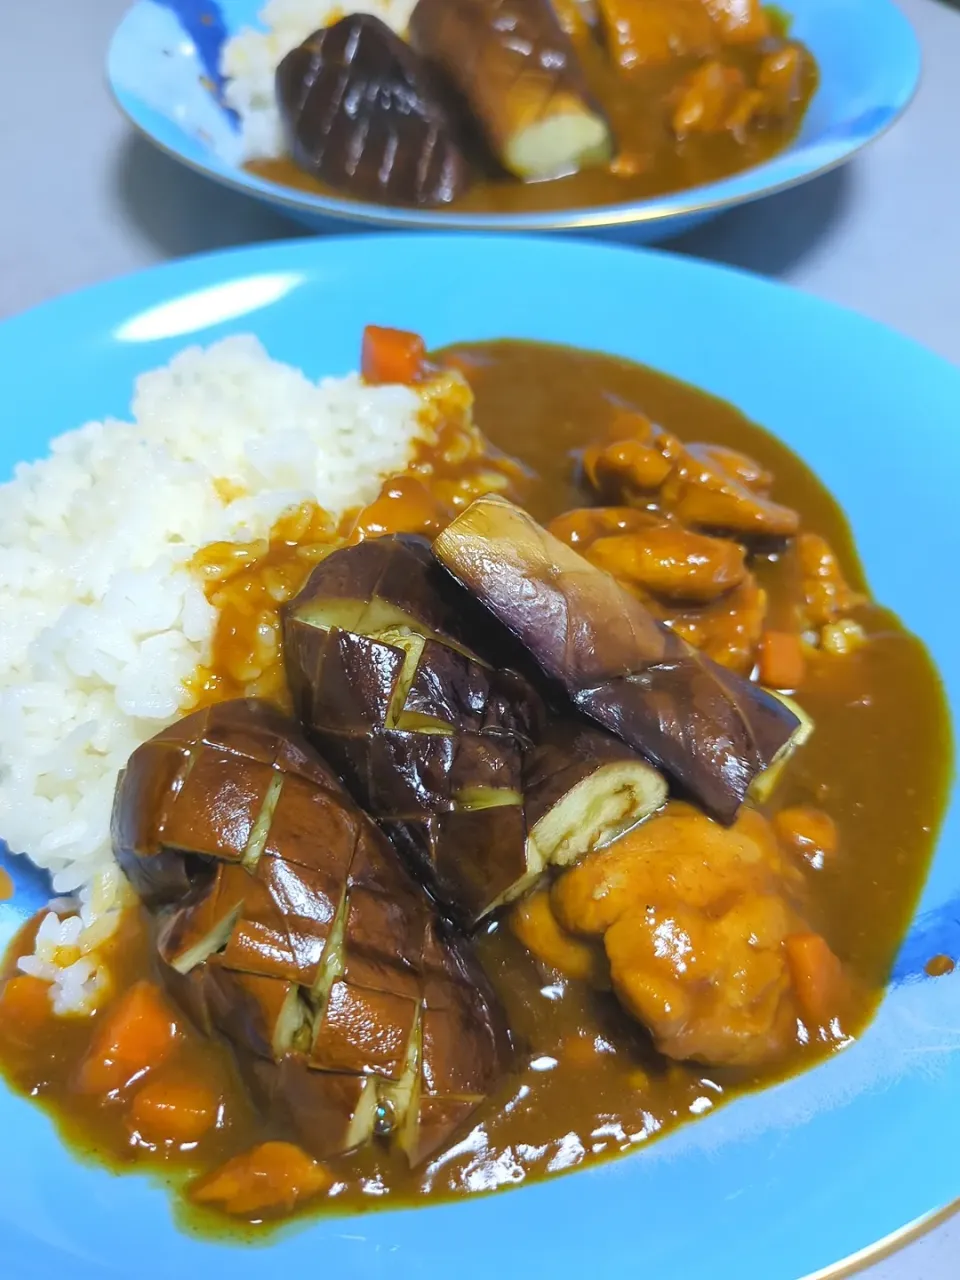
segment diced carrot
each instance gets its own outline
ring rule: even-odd
[[[767,630],[761,638],[759,649],[759,682],[769,688],[788,691],[798,689],[803,681],[806,665],[800,636],[790,632]]]
[[[193,1185],[190,1196],[198,1203],[216,1205],[231,1215],[250,1216],[268,1210],[291,1211],[297,1203],[329,1189],[333,1182],[331,1173],[295,1145],[283,1142],[267,1142],[231,1160]]]
[[[416,381],[422,372],[426,351],[425,343],[420,336],[406,331],[370,325],[365,328],[363,335],[361,369],[364,380],[370,384],[401,384],[408,385]]]
[[[79,1086],[82,1092],[106,1094],[122,1089],[149,1069],[157,1067],[169,1058],[181,1036],[176,1020],[160,990],[149,981],[139,981],[107,1012],[80,1071]]]
[[[49,991],[49,984],[34,976],[22,974],[12,977],[4,985],[0,994],[0,1019],[5,1031],[12,1029],[28,1032],[40,1026],[52,1013]]]
[[[839,1014],[844,982],[844,971],[840,961],[820,934],[803,933],[789,936],[785,941],[787,959],[797,999],[804,1018],[814,1026],[827,1026]]]
[[[159,1079],[146,1084],[133,1098],[128,1116],[128,1127],[146,1142],[155,1145],[166,1143],[185,1144],[197,1141],[216,1123],[220,1099],[214,1090],[200,1082],[187,1079]]]
[[[819,869],[838,852],[839,836],[836,824],[830,816],[822,810],[808,806],[790,806],[777,813],[773,820],[779,838],[787,848],[803,857],[813,866]]]

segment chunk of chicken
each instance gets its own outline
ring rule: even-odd
[[[799,100],[803,91],[804,54],[799,45],[787,44],[766,55],[760,65],[757,75],[757,85],[764,97],[764,113],[770,116],[785,117]]]
[[[718,47],[721,32],[702,0],[598,0],[611,56],[624,72],[667,62],[676,56],[706,56]]]
[[[724,596],[747,578],[743,548],[736,543],[691,532],[677,525],[660,522],[640,531],[599,538],[583,552],[590,561],[628,585],[635,585],[667,599],[706,603]]]
[[[837,622],[855,608],[864,603],[864,597],[850,587],[846,580],[838,559],[827,541],[818,534],[804,533],[797,538],[796,548],[800,569],[805,606],[806,621],[814,628]]]
[[[744,674],[752,671],[763,634],[767,608],[767,597],[752,574],[748,574],[736,588],[721,598],[700,608],[653,610],[671,629],[722,666]]]
[[[798,1018],[815,1006],[826,1026],[841,1014],[845,987],[838,961],[832,970],[821,962],[830,949],[811,931],[801,915],[802,875],[781,849],[770,825],[758,812],[745,807],[733,828],[720,827],[689,805],[674,802],[665,811],[563,875],[551,890],[551,904],[562,929],[588,937],[603,936],[613,988],[624,1007],[649,1029],[659,1049],[668,1056],[720,1065],[758,1065],[779,1060],[796,1040]],[[796,938],[818,938],[819,949],[789,943]],[[804,966],[804,957],[816,953],[817,971],[812,976]],[[833,974],[824,990],[823,973]]]
[[[731,455],[741,460],[735,463],[711,446],[692,444],[686,446],[661,494],[661,503],[687,524],[753,538],[781,538],[794,536],[799,528],[799,517],[795,511],[772,501],[755,487],[750,486],[742,479],[743,455]]]
[[[732,45],[756,42],[768,38],[772,33],[770,20],[760,0],[702,0],[714,21],[725,44]]]
[[[695,69],[684,79],[671,120],[673,131],[680,140],[696,133],[712,135],[729,132],[739,138],[763,107],[763,93],[758,89],[750,87],[741,69],[712,58]]]

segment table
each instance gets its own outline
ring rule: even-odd
[[[293,223],[178,166],[132,133],[111,103],[102,72],[106,43],[128,0],[6,0],[0,42],[0,317],[102,279],[176,257],[222,247],[301,234]],[[728,215],[674,242],[671,248],[776,278],[885,322],[960,365],[960,235],[955,231],[960,180],[960,12],[937,0],[898,0],[921,36],[925,62],[924,82],[909,114],[894,130],[850,165],[808,184]],[[867,1280],[953,1280],[960,1271],[960,1217],[863,1274]]]

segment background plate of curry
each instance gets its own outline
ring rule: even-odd
[[[0,327],[5,382],[0,455],[0,826],[7,841],[0,1011],[0,1222],[4,1272],[21,1280],[156,1280],[321,1270],[353,1277],[628,1274],[766,1280],[849,1274],[840,1261],[874,1256],[960,1198],[960,848],[949,714],[960,698],[954,597],[960,372],[894,333],[800,293],[696,262],[609,247],[525,238],[368,236],[257,247],[169,265],[49,304]]]
[[[319,230],[341,219],[379,226],[510,231],[618,228],[636,242],[670,236],[722,210],[797,184],[839,165],[885,131],[906,107],[919,79],[920,51],[908,21],[890,0],[799,0],[783,9],[753,0],[378,0],[358,4],[361,14],[328,0],[139,0],[126,15],[113,40],[107,70],[116,99],[135,127],[173,157],[210,177],[266,202]]]

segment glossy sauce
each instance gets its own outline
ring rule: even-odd
[[[402,1157],[376,1145],[330,1164],[335,1186],[319,1204],[338,1211],[484,1192],[561,1172],[644,1146],[652,1138],[786,1072],[715,1069],[666,1062],[612,998],[544,971],[501,924],[478,940],[478,951],[507,1009],[518,1047],[517,1070],[475,1116],[469,1132],[428,1166],[411,1173]],[[817,926],[858,979],[858,1004],[847,1030],[856,1034],[871,1016],[922,883],[943,806],[951,753],[948,720],[939,682],[924,649],[886,610],[871,605],[857,612],[870,640],[853,655],[822,658],[812,665],[798,699],[817,722],[813,739],[791,762],[768,811],[808,804],[827,812],[840,833],[839,853],[822,869],[805,868]],[[683,439],[722,443],[752,455],[776,475],[772,496],[800,510],[804,528],[827,536],[855,586],[863,582],[846,521],[830,496],[797,457],[732,407],[651,370],[609,357],[531,344],[504,342],[455,347],[439,357],[467,374],[476,394],[476,420],[491,440],[528,466],[524,501],[543,520],[585,502],[576,480],[575,452],[597,437],[615,402],[640,409]],[[19,1033],[0,1008],[0,1059],[8,1081],[46,1106],[75,1147],[122,1168],[151,1166],[177,1186],[269,1136],[246,1100],[229,1050],[187,1029],[179,1065],[212,1082],[222,1101],[221,1122],[191,1150],[146,1148],[131,1136],[125,1099],[102,1105],[77,1093],[77,1068],[104,1015],[72,1022],[49,1018]],[[119,989],[155,972],[144,915],[133,911],[114,945]],[[282,563],[295,579],[309,571],[310,554],[299,565],[289,529],[261,559],[245,568],[255,595]],[[183,1222],[206,1232],[225,1229],[221,1218],[177,1200]],[[817,1042],[797,1050],[786,1071],[800,1070],[829,1050]],[[220,662],[234,661],[244,628],[227,628]],[[779,580],[775,558],[753,566],[775,596]],[[215,665],[206,679],[226,681],[208,694],[230,690],[237,675]],[[305,513],[302,538],[326,534],[318,516]],[[10,954],[29,951],[29,931]]]
[[[764,162],[788,146],[798,130],[817,85],[817,72],[812,57],[806,56],[802,97],[783,120],[749,128],[741,141],[729,134],[693,135],[678,143],[670,125],[670,103],[682,82],[704,59],[677,58],[667,64],[624,73],[617,70],[596,42],[591,41],[578,47],[592,93],[606,112],[619,149],[619,162],[550,181],[527,183],[508,177],[487,176],[476,182],[465,195],[448,207],[452,212],[510,214],[556,211],[614,205],[683,190],[709,183]],[[248,171],[284,186],[340,198],[343,194],[326,188],[288,159],[251,162]],[[744,70],[751,80],[762,55],[759,46],[723,49],[723,60]]]

